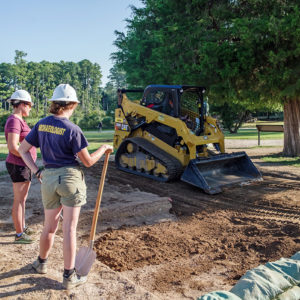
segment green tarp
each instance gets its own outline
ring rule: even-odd
[[[230,300],[241,300],[241,298],[240,298],[234,294],[226,291],[216,291],[209,293],[197,299],[200,300],[225,300],[223,299]]]
[[[300,273],[300,250],[290,258],[281,258],[280,260],[273,262],[268,262],[267,264],[259,266],[247,272],[236,284],[229,292],[225,291],[217,291],[209,293],[198,298],[198,300],[222,300],[226,299],[231,300],[299,300],[300,298]]]

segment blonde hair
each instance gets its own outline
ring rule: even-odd
[[[56,101],[52,102],[49,111],[50,113],[58,115],[62,114],[64,110],[68,110],[73,108],[74,106],[76,107],[78,103],[76,102],[54,102]]]

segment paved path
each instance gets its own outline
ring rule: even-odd
[[[244,148],[246,148],[258,146],[258,142],[257,139],[225,139],[225,149]],[[261,146],[273,146],[278,147],[283,146],[283,139],[276,139],[272,140],[266,139],[268,140],[261,140],[260,145]]]

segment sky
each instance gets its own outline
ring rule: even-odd
[[[0,24],[1,32],[0,62],[14,63],[15,50],[20,50],[27,53],[26,60],[37,62],[44,60],[51,62],[68,61],[78,62],[84,59],[88,59],[93,63],[99,63],[103,75],[102,80],[102,87],[108,82],[109,69],[113,66],[109,55],[117,49],[112,45],[116,37],[114,30],[126,32],[126,24],[125,19],[130,17],[132,12],[130,4],[141,8],[142,4],[140,0],[48,0],[0,0]]]

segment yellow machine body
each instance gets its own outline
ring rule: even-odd
[[[201,188],[211,194],[221,192],[223,186],[236,183],[260,179],[260,174],[245,153],[225,154],[224,136],[216,120],[208,115],[200,108],[204,106],[203,98],[196,103],[197,111],[188,109],[187,105],[183,106],[176,93],[180,94],[184,89],[195,92],[195,88],[172,86],[148,86],[148,93],[140,100],[130,101],[126,94],[126,90],[119,91],[118,107],[115,111],[115,123],[114,148],[118,150],[116,154],[116,164],[118,168],[124,171],[162,181],[168,181],[180,178],[184,181]],[[169,115],[163,111],[156,110],[158,99],[149,96],[152,91],[160,91],[161,88],[165,95],[173,95],[177,106],[175,115]],[[201,99],[201,89],[199,94]]]

